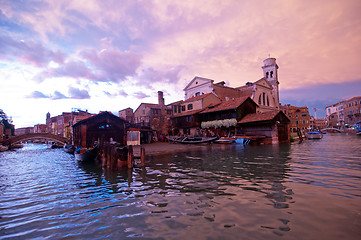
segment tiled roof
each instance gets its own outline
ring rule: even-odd
[[[182,102],[186,103],[184,102],[189,102],[199,100],[204,98],[214,93],[207,93],[205,94],[193,97],[190,98]]]
[[[179,114],[175,114],[172,116],[173,118],[187,116],[193,115],[202,111],[202,109],[198,109],[196,110],[195,110],[183,112]]]
[[[265,121],[269,121],[274,119],[279,113],[282,113],[282,111],[275,110],[277,111],[269,111],[260,113],[256,113],[248,114],[243,118],[239,121],[237,122],[240,124],[258,122]]]
[[[247,97],[242,97],[238,98],[230,99],[227,101],[223,101],[219,104],[214,106],[210,106],[204,109],[201,113],[205,113],[221,111],[238,108],[242,103],[246,101],[249,97],[245,96]]]

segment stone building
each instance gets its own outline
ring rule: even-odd
[[[119,114],[119,117],[127,121],[132,124],[134,123],[134,116],[133,109],[131,108],[125,108],[127,109],[120,110],[118,114]]]
[[[344,102],[345,124],[352,125],[356,123],[357,122],[361,121],[361,96],[358,96],[345,101]]]
[[[332,122],[332,126],[339,128],[343,128],[346,126],[350,126],[361,120],[361,96],[357,96],[347,100],[339,102],[335,104],[328,106],[326,106],[326,114],[329,126]],[[337,121],[336,125],[333,121]]]
[[[289,104],[285,105],[280,105],[280,110],[284,112],[284,113],[290,120],[290,131],[294,133],[296,133],[298,128],[299,129],[303,132],[307,132],[311,130],[311,125],[309,112],[308,107],[298,107]]]
[[[172,115],[173,110],[171,105],[166,105],[164,100],[162,91],[158,91],[158,104],[146,103],[141,103],[134,113],[134,125],[149,127],[153,130],[157,132],[157,134],[167,134],[170,130],[170,118]]]

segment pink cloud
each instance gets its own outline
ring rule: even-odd
[[[118,82],[123,81],[125,77],[135,75],[136,71],[141,64],[141,55],[128,51],[122,52],[118,50],[112,49],[110,50],[104,50],[99,53],[94,50],[87,50],[82,52],[81,55],[84,59],[84,60],[88,61],[94,70],[100,73],[99,75],[100,81],[105,81]]]

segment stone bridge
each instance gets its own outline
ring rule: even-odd
[[[66,142],[70,140],[67,138],[49,133],[28,133],[26,134],[25,134],[14,136],[3,141],[3,145],[10,146],[13,144],[26,140],[39,139],[45,139],[54,141],[60,143],[64,144]]]
[[[335,128],[323,128],[325,129],[321,129],[321,131],[332,132],[340,132],[338,133],[343,132],[339,129]]]

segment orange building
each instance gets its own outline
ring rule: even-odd
[[[284,113],[290,120],[291,121],[290,126],[290,131],[293,132],[297,132],[297,128],[304,132],[308,132],[311,128],[310,116],[309,114],[308,107],[300,107],[292,106],[289,104],[285,105],[281,105],[280,108]]]

